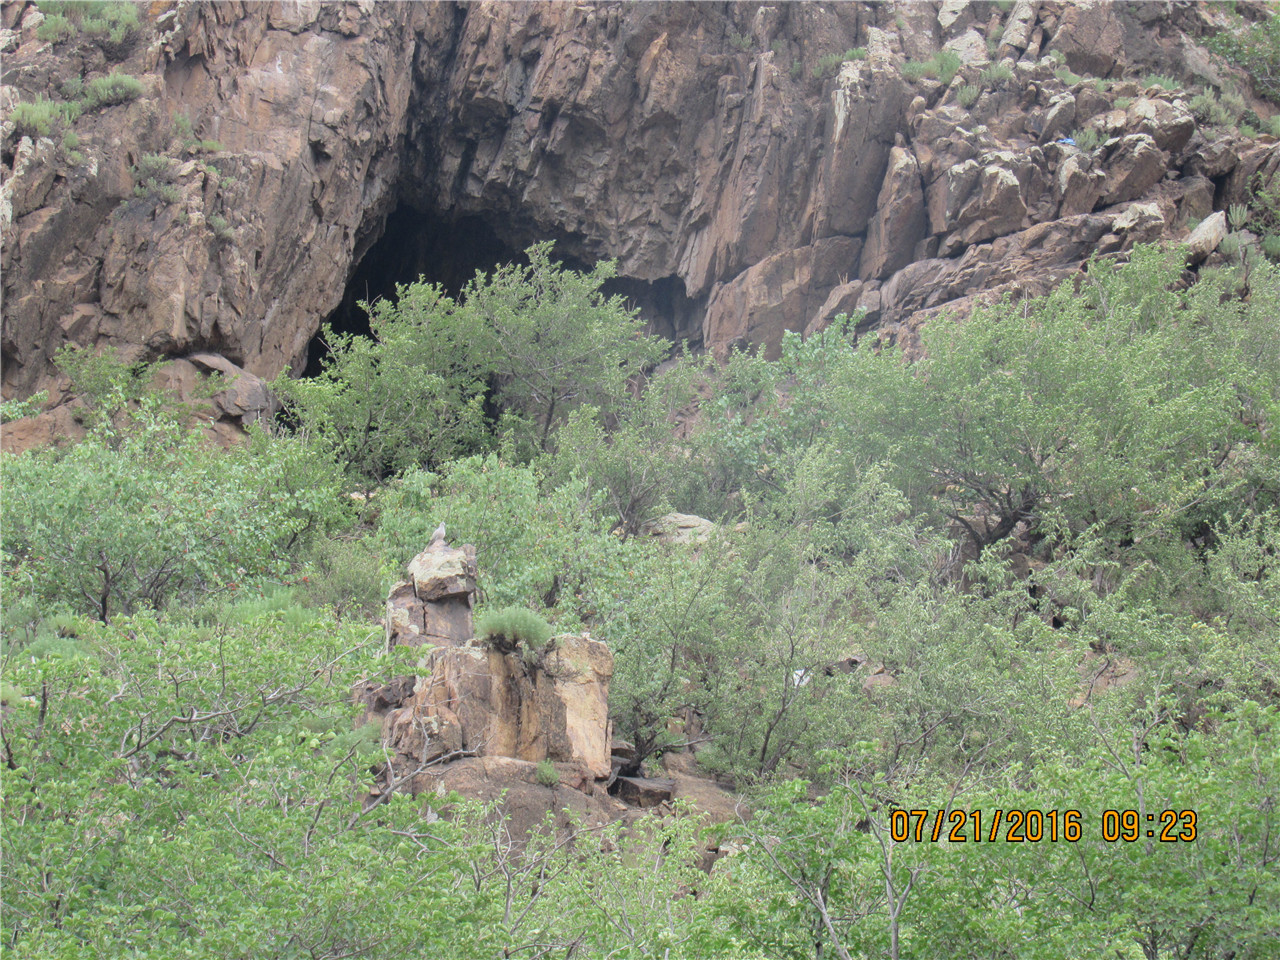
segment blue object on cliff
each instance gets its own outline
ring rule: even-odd
[[[1065,138],[1060,138],[1055,142],[1059,144],[1063,144],[1075,146],[1076,144],[1073,138],[1067,137],[1063,137]]]

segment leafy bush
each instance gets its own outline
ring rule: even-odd
[[[926,62],[920,61],[909,61],[904,63],[901,69],[902,75],[906,80],[913,83],[918,81],[928,74],[928,66]]]
[[[1181,84],[1173,78],[1163,75],[1148,75],[1143,82],[1143,86],[1147,88],[1158,87],[1170,91],[1175,91],[1181,89]]]
[[[72,103],[61,103],[42,98],[38,98],[31,102],[21,102],[15,105],[11,115],[16,135],[36,137],[49,136],[58,124],[71,124],[80,114],[79,105]]]
[[[867,59],[867,48],[852,48],[842,53],[832,53],[819,58],[812,71],[814,79],[822,80],[835,75],[842,63]]]
[[[993,63],[981,72],[980,77],[981,84],[992,88],[1000,86],[1012,80],[1015,72],[1006,64],[1000,63]]]
[[[391,577],[384,575],[380,554],[364,539],[348,536],[317,538],[305,553],[305,562],[300,575],[293,578],[296,595],[310,607],[330,611],[339,622],[351,618],[375,619],[380,615]]]
[[[235,239],[235,232],[225,217],[217,214],[211,214],[206,221],[217,239],[223,241],[230,241]]]
[[[1274,101],[1280,101],[1280,19],[1273,15],[1268,15],[1252,23],[1246,24],[1238,17],[1234,25],[1207,39],[1206,44],[1211,50],[1229,62],[1242,67],[1262,93]]]
[[[90,111],[104,107],[125,103],[138,98],[144,91],[143,84],[136,78],[127,74],[113,72],[107,75],[94,78],[86,83],[83,103],[85,111]]]
[[[1068,68],[1064,66],[1055,71],[1056,78],[1066,86],[1071,87],[1080,83],[1084,77],[1075,73]]]
[[[732,48],[741,52],[748,52],[752,47],[754,42],[751,36],[737,33],[732,31],[729,36],[729,43]]]
[[[1263,237],[1261,241],[1261,248],[1264,254],[1274,261],[1280,261],[1280,235],[1270,234]]]
[[[37,27],[36,35],[39,40],[55,44],[76,35],[78,31],[76,27],[67,17],[55,14],[46,15],[43,22]]]
[[[792,80],[799,79],[803,72],[803,62],[796,58],[793,62],[789,70],[789,75]]]
[[[600,287],[615,274],[615,264],[604,262],[584,274],[550,261],[550,243],[528,248],[529,266],[509,265],[471,280],[456,302],[438,286],[421,282],[397,287],[397,298],[368,306],[374,340],[324,330],[331,353],[320,376],[304,381],[281,376],[272,384],[292,418],[328,444],[354,477],[375,485],[403,470],[493,448],[501,430],[525,457],[547,446],[553,428],[581,404],[613,405],[625,394],[627,381],[667,354],[668,342],[643,334],[643,324],[619,297],[605,297]],[[486,408],[493,383],[504,413],[499,423]]]
[[[977,101],[981,95],[982,89],[976,85],[969,84],[960,88],[957,95],[957,100],[960,106],[967,109],[973,106]]]
[[[523,649],[535,654],[544,649],[554,630],[541,616],[526,608],[513,606],[487,612],[480,616],[476,624],[476,638],[490,644]]]
[[[553,788],[559,786],[560,782],[559,774],[552,762],[548,760],[543,760],[538,762],[535,774],[535,779],[539,784],[549,788]]]
[[[6,423],[38,414],[48,400],[48,391],[41,391],[23,400],[11,400],[0,402],[0,423]]]
[[[191,601],[211,593],[236,591],[255,579],[283,576],[298,545],[344,516],[336,483],[307,468],[305,489],[298,486],[299,459],[315,464],[315,451],[303,448],[300,441],[266,440],[226,453],[205,449],[200,433],[187,431],[144,408],[134,429],[110,439],[107,427],[66,451],[38,450],[0,460],[6,492],[6,550],[16,561],[16,581],[42,602],[82,612],[104,621],[148,607],[159,609],[175,600]]]
[[[1101,137],[1097,129],[1092,127],[1087,127],[1072,131],[1070,138],[1075,141],[1076,146],[1086,153],[1091,152],[1098,147],[1101,141]]]
[[[1227,126],[1234,125],[1238,115],[1222,102],[1214,91],[1208,91],[1197,95],[1190,100],[1189,107],[1193,114],[1200,123],[1215,126]]]

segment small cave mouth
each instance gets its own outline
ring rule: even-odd
[[[476,216],[451,217],[401,204],[387,218],[381,234],[356,265],[338,307],[325,319],[336,333],[371,336],[369,316],[359,304],[394,298],[396,286],[423,280],[441,285],[449,296],[456,296],[478,270],[488,272],[505,263],[525,261],[521,251],[502,241],[484,219]],[[303,377],[318,376],[330,352],[321,330],[310,341]]]
[[[337,333],[371,337],[370,317],[360,305],[394,297],[396,285],[424,281],[440,284],[448,295],[456,297],[479,270],[488,273],[508,263],[528,263],[522,249],[503,239],[484,217],[473,214],[456,215],[423,209],[402,203],[388,215],[380,235],[356,264],[338,306],[325,321]],[[688,297],[683,279],[673,275],[651,281],[616,275],[602,286],[606,296],[622,295],[628,307],[637,308],[649,331],[667,338],[677,344],[685,340],[695,350],[702,346],[702,321],[707,301]],[[313,377],[319,374],[331,352],[321,329],[310,340],[303,377]],[[591,269],[578,258],[553,249],[553,258],[573,270]]]

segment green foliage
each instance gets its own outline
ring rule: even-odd
[[[1119,97],[1114,102],[1115,109],[1126,110],[1134,103],[1134,98],[1130,97]]]
[[[1280,114],[1276,114],[1264,120],[1264,132],[1270,136],[1280,138]]]
[[[37,5],[46,18],[36,32],[40,39],[56,42],[82,33],[93,39],[111,56],[119,60],[127,53],[138,35],[139,26],[138,5],[127,0],[41,0]]]
[[[926,62],[920,61],[907,61],[901,68],[902,76],[910,82],[914,83],[927,76],[928,68]]]
[[[11,400],[0,402],[0,424],[37,415],[48,401],[48,391],[40,391],[23,400]]]
[[[530,265],[501,267],[490,276],[477,275],[456,302],[435,285],[420,283],[397,287],[397,299],[368,306],[374,339],[325,331],[331,354],[320,377],[304,381],[281,377],[272,385],[295,420],[329,445],[353,476],[377,483],[412,466],[435,464],[493,446],[498,425],[525,454],[545,446],[553,428],[581,404],[609,405],[625,394],[626,381],[667,352],[667,342],[641,334],[642,324],[618,297],[604,297],[599,288],[614,273],[613,263],[602,263],[585,275],[550,261],[550,243],[529,248]],[[494,424],[485,412],[492,382],[505,412],[500,424]]]
[[[521,647],[536,653],[545,647],[553,632],[552,627],[541,616],[526,608],[512,606],[486,612],[480,616],[476,624],[476,637],[485,642],[513,647]]]
[[[981,72],[980,80],[983,85],[989,88],[999,87],[1011,81],[1014,76],[1013,70],[1007,64],[999,63],[993,63]]]
[[[138,404],[149,392],[149,384],[157,368],[156,364],[124,361],[117,348],[111,347],[100,352],[73,344],[66,344],[55,353],[54,362],[60,371],[69,377],[72,390],[86,406],[84,421],[90,429],[114,425],[127,409]],[[106,443],[114,442],[113,435],[106,435]]]
[[[499,379],[499,398],[509,415],[508,430],[525,449],[545,449],[552,429],[580,405],[593,404],[607,408],[625,395],[627,381],[667,356],[670,342],[643,334],[643,323],[619,296],[606,297],[600,288],[617,273],[615,262],[601,261],[588,274],[570,270],[550,259],[551,242],[532,245],[526,252],[530,265],[500,267],[489,276],[479,275],[463,291],[464,307],[474,319],[473,331],[484,358]]]
[[[11,117],[16,135],[21,136],[41,137],[51,135],[56,127],[62,124],[70,124],[79,116],[80,110],[78,104],[62,103],[42,98],[38,98],[31,102],[20,102],[14,106]]]
[[[230,225],[226,218],[218,214],[212,214],[207,217],[206,221],[217,239],[221,241],[228,242],[235,239],[235,231]]]
[[[796,58],[793,62],[789,70],[789,75],[792,80],[799,79],[803,72],[803,62]]]
[[[1181,89],[1181,84],[1173,78],[1163,75],[1149,75],[1144,79],[1143,84],[1145,88],[1158,87],[1170,91],[1176,91]]]
[[[1063,66],[1058,69],[1055,73],[1056,78],[1066,86],[1072,87],[1082,82],[1084,77],[1075,73],[1067,67]]]
[[[393,578],[383,573],[381,556],[365,539],[347,536],[317,538],[306,552],[301,573],[293,579],[297,596],[311,608],[331,611],[338,621],[352,618],[375,619],[381,614],[387,590]]]
[[[49,14],[37,28],[36,35],[39,40],[55,44],[76,35],[78,31],[76,27],[67,17],[55,14]]]
[[[1265,235],[1261,240],[1261,248],[1264,254],[1273,261],[1280,260],[1280,236],[1273,234]]]
[[[1086,127],[1072,131],[1071,138],[1078,148],[1087,153],[1091,152],[1097,148],[1101,142],[1101,137],[1097,129],[1092,127]]]
[[[966,109],[971,108],[977,101],[982,93],[982,89],[976,85],[968,84],[958,90],[957,101],[960,106]]]
[[[737,33],[732,31],[729,36],[729,43],[732,48],[740,52],[747,52],[753,47],[754,42],[751,36]]]
[[[926,76],[938,80],[945,86],[949,86],[962,65],[958,55],[948,50],[942,50],[926,61],[907,61],[902,68],[902,76],[910,82],[916,82]]]
[[[205,450],[197,433],[189,433],[144,407],[133,430],[112,439],[110,425],[65,452],[44,450],[2,458],[7,514],[5,550],[15,560],[9,587],[106,621],[148,607],[158,609],[177,599],[188,602],[211,593],[237,591],[258,578],[279,576],[286,570],[292,548],[343,515],[334,482],[324,483],[311,471],[299,485],[301,461],[315,463],[315,452],[294,441],[261,439],[249,447],[226,453]]]
[[[543,760],[538,762],[535,774],[535,778],[540,785],[550,788],[554,788],[560,785],[560,779],[559,774],[552,762],[548,760]]]
[[[115,72],[107,75],[93,78],[85,85],[83,103],[84,111],[90,111],[109,106],[121,104],[137,99],[145,91],[141,81],[131,75]]]
[[[842,63],[867,59],[867,49],[862,47],[848,49],[842,53],[834,53],[825,55],[819,58],[813,69],[812,76],[818,80],[822,80],[835,75]]]
[[[1210,50],[1228,62],[1243,68],[1259,91],[1274,101],[1280,100],[1280,19],[1269,13],[1259,20],[1246,24],[1240,17],[1234,25],[1208,38],[1206,44]]]
[[[935,54],[931,61],[933,65],[934,76],[945,86],[949,86],[963,64],[959,55],[949,50],[941,50]]]
[[[1222,101],[1214,91],[1207,91],[1193,97],[1189,104],[1190,109],[1200,123],[1213,126],[1230,126],[1235,124],[1238,114],[1234,112]]]

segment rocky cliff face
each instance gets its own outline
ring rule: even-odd
[[[359,271],[366,291],[419,273],[453,280],[548,236],[570,263],[618,258],[621,291],[634,298],[657,330],[722,353],[738,342],[775,350],[785,330],[815,330],[839,311],[866,310],[864,322],[905,337],[942,309],[963,313],[977,296],[1040,293],[1095,251],[1121,251],[1136,241],[1185,237],[1187,225],[1244,198],[1280,166],[1276,142],[1198,125],[1184,93],[1144,82],[1153,73],[1213,85],[1229,80],[1197,44],[1220,13],[1203,3],[972,2],[849,4],[537,3],[378,4],[151,2],[132,47],[106,49],[87,36],[41,41],[34,3],[3,6],[4,104],[67,95],[63,83],[120,70],[142,79],[140,98],[86,113],[73,123],[78,144],[3,127],[4,397],[52,387],[51,407],[67,400],[49,359],[60,344],[117,345],[134,358],[200,358],[243,377],[237,397],[220,403],[224,419],[247,417],[245,383],[305,364],[309,342]],[[948,84],[903,67],[950,50],[962,65]]]

